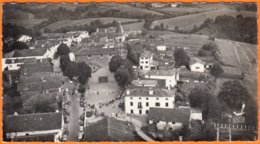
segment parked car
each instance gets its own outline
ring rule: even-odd
[[[84,126],[80,126],[80,132],[83,132],[84,128]]]
[[[65,119],[65,123],[69,123],[70,119],[69,115],[68,115],[64,117]]]
[[[80,107],[84,107],[85,105],[84,101],[81,101],[80,103]]]
[[[79,132],[78,136],[78,140],[81,140],[83,136],[83,132]]]

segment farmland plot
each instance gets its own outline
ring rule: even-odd
[[[223,9],[219,9],[221,10],[217,10],[206,12],[196,14],[192,14],[183,16],[180,16],[168,19],[158,20],[153,22],[152,24],[152,28],[153,28],[157,25],[159,25],[162,23],[164,23],[164,25],[168,25],[169,26],[169,30],[174,30],[176,25],[177,27],[178,25],[179,29],[186,30],[192,30],[192,29],[194,25],[199,26],[208,18],[214,19],[218,16],[223,15],[227,15],[234,16],[234,17],[241,14],[242,15],[246,17],[256,17],[256,13],[255,12],[241,11],[239,12],[235,10]]]
[[[28,29],[32,28],[36,25],[48,19],[10,19],[3,22],[4,23],[9,23],[14,25],[21,26]]]
[[[237,49],[233,47],[228,40],[218,39],[216,39],[215,42],[217,44],[218,48],[219,49],[223,59],[224,59],[225,64],[233,66],[240,66],[240,61],[239,63],[238,55],[236,50]]]

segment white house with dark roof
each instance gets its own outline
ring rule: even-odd
[[[12,140],[13,141],[18,138],[21,137],[25,138],[28,137],[38,136],[50,134],[55,134],[56,138],[57,137],[62,133],[62,129],[64,124],[63,120],[63,116],[61,112],[54,112],[50,113],[42,113],[24,114],[8,115],[6,118],[6,136],[7,138]]]
[[[189,66],[191,71],[194,72],[204,72],[205,70],[205,65],[206,63],[198,58],[192,58],[190,61]]]
[[[146,73],[145,74],[145,78],[148,79],[153,79],[158,80],[163,84],[160,84],[164,87],[171,88],[171,87],[175,87],[177,83],[177,82],[179,79],[179,72],[177,70],[173,69],[171,70],[153,70],[149,71]]]
[[[148,114],[150,108],[153,107],[166,108],[170,108],[168,109],[174,108],[175,97],[175,93],[171,93],[168,91],[163,89],[151,88],[137,87],[133,87],[135,88],[127,89],[124,94],[125,98],[125,113],[128,114],[135,114],[139,115]]]
[[[148,119],[148,128],[150,132],[155,132],[156,130],[154,129],[161,130],[169,129],[171,128],[173,130],[182,128],[184,124],[188,124],[190,120],[190,117],[191,113],[190,108],[174,108],[170,109],[162,108],[151,108],[148,114],[147,121]]]
[[[157,69],[158,64],[159,63],[153,60],[153,56],[154,54],[152,52],[148,51],[143,51],[145,52],[141,53],[139,60],[139,68],[142,70],[149,71],[147,70]]]

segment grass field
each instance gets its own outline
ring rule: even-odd
[[[10,19],[2,22],[5,23],[9,23],[14,25],[21,26],[28,29],[32,28],[36,25],[48,19]]]
[[[100,20],[103,24],[110,23],[114,20],[119,21],[122,23],[125,22],[137,21],[137,19],[132,19],[120,18],[116,18],[109,17],[105,18],[92,18],[76,20],[68,20],[58,21],[47,26],[44,28],[47,28],[51,30],[56,30],[63,27],[70,26],[82,25],[89,24],[93,21],[96,20]]]
[[[139,22],[130,24],[122,25],[123,29],[128,31],[129,30],[142,30],[143,28],[144,22]]]
[[[177,27],[178,25],[179,29],[186,30],[190,30],[192,29],[194,25],[199,26],[208,18],[212,18],[213,19],[221,15],[228,15],[235,16],[240,14],[244,16],[256,17],[256,13],[255,12],[241,11],[239,12],[234,10],[226,9],[220,9],[222,10],[217,10],[206,12],[196,14],[192,14],[183,16],[176,17],[168,19],[158,20],[153,22],[152,24],[152,28],[153,28],[157,25],[159,25],[162,23],[164,23],[164,25],[168,25],[170,30],[174,30],[175,28],[176,25]]]
[[[149,15],[147,14],[154,15],[158,15],[160,16],[165,15],[159,12],[154,11],[146,9],[138,8],[133,7],[126,4],[107,3],[104,3],[99,5],[97,6],[99,7],[93,8],[89,10],[85,14],[89,12],[94,13],[96,13],[100,12],[101,13],[111,10],[117,11],[119,13],[127,13],[129,15]]]

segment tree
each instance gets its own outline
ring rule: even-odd
[[[57,49],[57,50],[54,57],[56,57],[64,55],[68,55],[70,53],[70,49],[69,48],[66,44],[62,43],[61,43]]]
[[[110,61],[109,64],[109,70],[112,72],[114,72],[121,66],[123,58],[122,60],[121,56],[116,55],[118,56],[113,56]]]
[[[185,51],[186,50],[182,49],[179,48],[174,50],[174,54],[175,66],[177,67],[184,66],[188,66],[190,61],[190,57],[188,55]]]
[[[209,97],[212,97],[210,93],[208,88],[204,87],[197,87],[199,86],[195,87],[196,88],[192,89],[189,95],[189,98],[191,107],[195,107],[200,108],[205,105]]]
[[[119,67],[116,71],[114,75],[114,77],[121,89],[122,88],[124,90],[126,85],[128,85],[130,81],[130,77],[129,73],[127,69],[124,68],[126,67],[121,66],[123,67]]]
[[[77,68],[79,76],[78,74],[78,80],[80,84],[85,85],[90,77],[91,77],[91,68],[84,62],[81,62],[77,63]]]
[[[64,73],[65,70],[67,66],[70,62],[70,59],[68,55],[61,55],[60,58],[60,67],[63,73]]]
[[[84,92],[85,94],[85,89],[84,85],[79,85],[78,92],[83,94]]]
[[[79,76],[79,74],[78,67],[76,62],[69,62],[66,67],[64,72],[62,73],[69,78],[71,80],[75,77]]]
[[[222,75],[224,71],[219,63],[215,63],[211,69],[210,71],[211,75],[215,76],[213,77],[218,77]]]
[[[249,94],[247,90],[242,84],[242,83],[237,80],[232,80],[234,81],[230,81],[224,82],[220,92],[219,93],[218,97],[219,101],[227,104],[230,108],[239,109],[240,109],[242,104],[245,100],[249,98]]]

